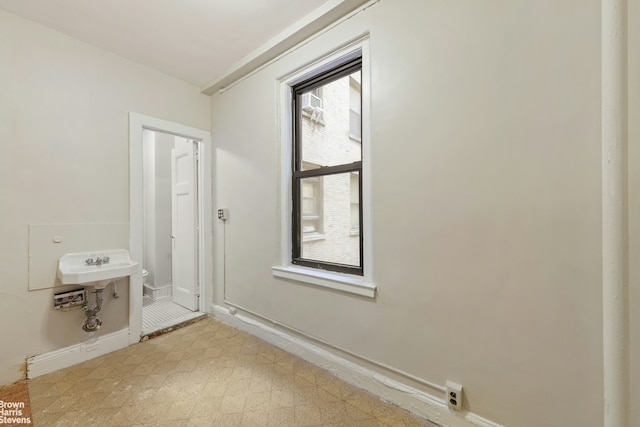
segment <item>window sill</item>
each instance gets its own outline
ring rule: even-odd
[[[373,283],[367,282],[362,277],[301,267],[293,266],[282,267],[281,266],[272,267],[272,275],[276,277],[296,281],[337,290],[370,298],[375,298],[376,291],[376,287]]]
[[[325,234],[314,233],[314,234],[303,235],[303,242],[315,241],[319,240],[323,240],[326,238]]]

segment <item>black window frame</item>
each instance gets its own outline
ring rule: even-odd
[[[358,71],[362,72],[362,54],[360,50],[337,60],[314,73],[309,77],[291,87],[292,99],[292,133],[293,137],[292,150],[292,264],[319,269],[362,276],[364,275],[364,244],[363,221],[363,196],[362,143],[360,147],[360,161],[332,166],[325,166],[315,169],[303,170],[302,149],[302,104],[301,100],[302,94],[337,80]],[[301,182],[303,178],[320,177],[357,171],[359,178],[359,265],[341,264],[309,259],[301,257],[304,238],[302,230]],[[362,130],[362,112],[360,118],[360,125]],[[362,104],[362,91],[360,100]]]

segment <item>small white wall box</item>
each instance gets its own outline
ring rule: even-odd
[[[82,289],[66,292],[54,294],[54,307],[56,310],[65,309],[71,308],[84,305],[85,299],[85,291],[86,290]]]
[[[223,209],[218,209],[218,219],[220,219],[224,221],[229,219],[229,210],[226,208],[221,208]]]

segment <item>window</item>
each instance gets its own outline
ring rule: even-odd
[[[308,75],[303,81],[292,86],[293,115],[292,170],[292,264],[358,275],[363,275],[363,235],[361,227],[362,209],[361,197],[362,191],[362,137],[361,94],[360,87],[362,64],[361,52],[357,52],[333,63],[319,72]],[[313,123],[314,113],[318,111],[322,114],[323,126],[317,127]]]
[[[369,45],[368,34],[345,46],[294,71],[279,80],[280,178],[280,262],[272,267],[272,275],[278,279],[314,286],[369,298],[376,298],[376,286],[373,279],[372,205],[371,188],[370,77]]]

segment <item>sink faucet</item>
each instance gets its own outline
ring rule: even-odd
[[[97,257],[95,263],[95,265],[101,266],[100,265],[109,263],[109,257],[107,256],[103,256],[105,257]]]
[[[85,264],[88,266],[94,265],[98,266],[109,263],[110,259],[107,255],[103,257],[98,257],[94,260],[93,258],[89,258],[85,260]]]

